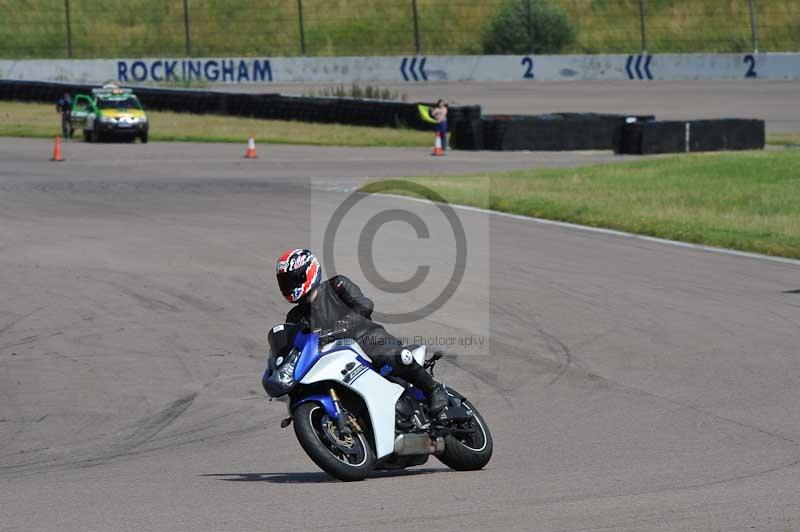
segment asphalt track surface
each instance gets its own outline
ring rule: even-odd
[[[360,84],[387,88],[407,97],[409,101],[434,101],[442,97],[454,103],[466,105],[482,105],[486,114],[542,114],[556,112],[586,112],[654,115],[660,120],[679,120],[725,118],[757,118],[765,120],[768,133],[800,133],[800,81],[753,80],[743,81],[638,81],[576,81],[548,82],[532,81],[481,83],[477,82],[453,83],[455,82],[386,84],[374,82]],[[240,85],[237,90],[303,95],[338,86],[335,84],[276,84]],[[218,85],[216,87],[231,91],[231,85]]]
[[[67,163],[49,163],[50,142],[0,138],[0,531],[508,530],[681,531],[800,530],[800,360],[798,356],[800,265],[703,251],[465,210],[456,210],[469,235],[487,231],[488,239],[472,247],[471,278],[461,301],[416,324],[396,327],[401,334],[485,334],[491,354],[452,357],[436,374],[470,397],[488,420],[495,437],[495,456],[483,472],[451,472],[435,460],[406,472],[375,474],[363,483],[330,482],[302,452],[291,429],[280,430],[281,405],[267,402],[260,384],[267,327],[281,320],[287,308],[274,285],[272,262],[283,248],[313,241],[320,221],[314,204],[338,205],[363,178],[548,165],[567,165],[614,158],[607,154],[452,154],[435,160],[423,150],[372,150],[259,146],[259,160],[242,161],[244,146],[183,144],[65,145]],[[385,225],[381,252],[402,272],[430,253],[406,226]],[[452,249],[440,243],[430,272],[434,282],[450,274],[440,267]],[[404,209],[415,202],[384,196],[372,207]],[[380,308],[406,303],[372,294]]]

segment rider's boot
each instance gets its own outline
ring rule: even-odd
[[[442,384],[436,382],[432,390],[425,392],[428,397],[429,407],[429,411],[432,415],[436,415],[449,405],[449,397]]]
[[[427,371],[421,366],[415,364],[407,369],[406,380],[421,389],[425,394],[428,399],[429,413],[434,416],[441,412],[449,403],[449,397],[443,386],[435,381]]]

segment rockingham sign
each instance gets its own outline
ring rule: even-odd
[[[175,58],[68,60],[0,60],[0,78],[37,81],[60,81],[94,83],[113,81],[130,84],[197,81],[215,83],[263,83],[280,82],[341,83],[365,82],[420,83],[443,81],[501,81],[628,80],[642,84],[652,80],[727,79],[761,79],[784,80],[800,79],[800,53],[745,54],[651,54],[503,56],[409,56],[375,57],[263,58]]]
[[[170,59],[157,59],[153,60],[120,60],[116,62],[117,66],[116,82],[160,82],[200,80],[210,82],[229,82],[234,83],[257,82],[272,82],[273,78],[269,59],[212,59],[200,60],[184,59],[180,60]]]

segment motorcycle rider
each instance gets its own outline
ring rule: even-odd
[[[374,306],[373,302],[364,296],[358,286],[343,275],[337,275],[321,283],[321,265],[311,251],[297,248],[288,250],[278,259],[276,267],[277,280],[282,293],[289,302],[297,304],[287,313],[286,322],[299,324],[309,329],[338,329],[344,322],[348,330],[348,337],[352,337],[372,360],[377,370],[389,364],[393,374],[421,389],[427,397],[431,414],[436,415],[448,405],[448,396],[443,386],[435,381],[427,371],[413,359],[409,350],[405,349],[400,340],[390,334],[380,325],[372,321],[371,316]]]

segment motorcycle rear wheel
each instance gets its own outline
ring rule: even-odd
[[[445,438],[445,449],[442,455],[438,456],[439,460],[452,469],[459,471],[469,471],[482,469],[490,461],[493,451],[493,440],[487,424],[475,407],[469,401],[464,400],[462,405],[473,412],[473,425],[476,430],[473,434],[450,435]]]
[[[335,429],[335,423],[331,423],[323,407],[316,403],[308,402],[300,405],[293,410],[294,430],[297,438],[301,446],[310,458],[324,471],[333,477],[343,481],[356,481],[363,480],[372,471],[375,461],[374,454],[365,435],[361,433],[354,433],[348,438],[337,439],[338,433]]]

